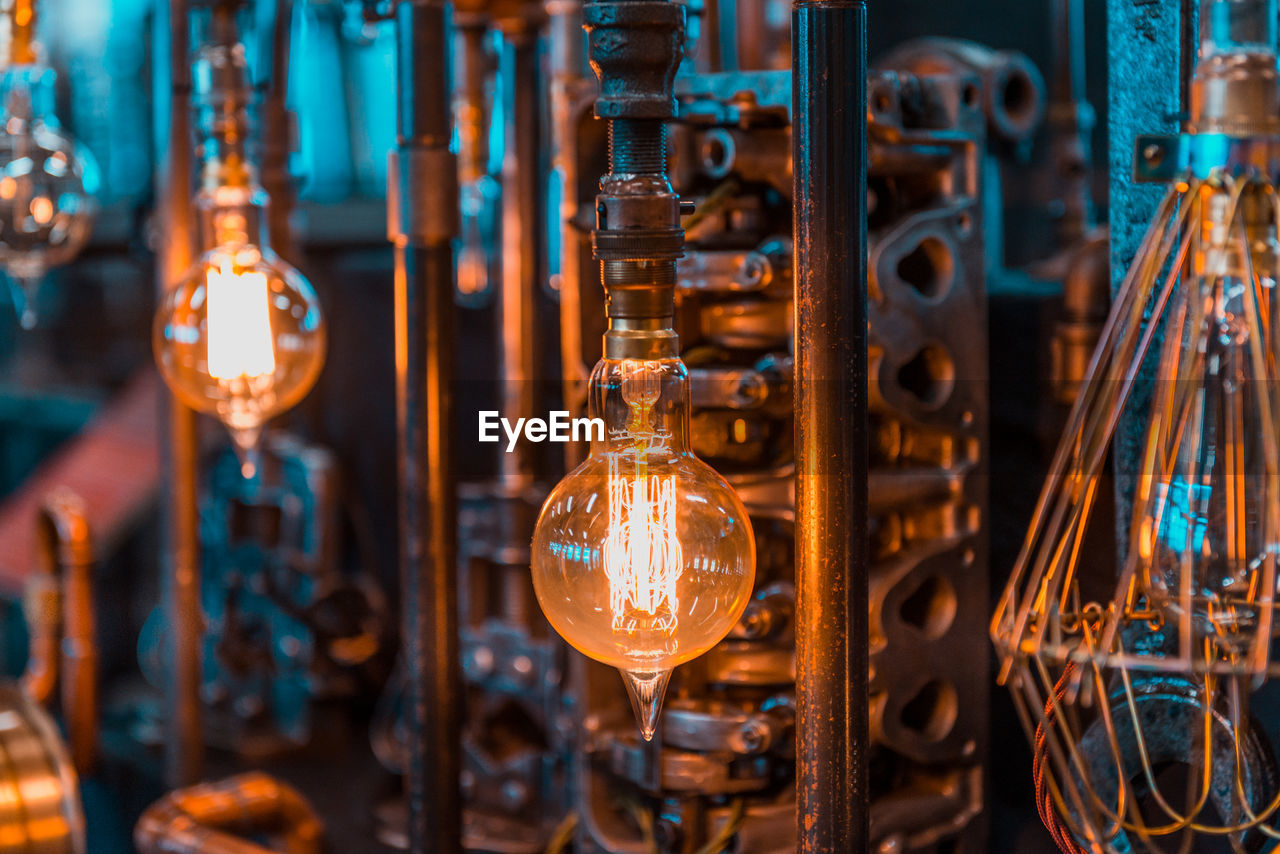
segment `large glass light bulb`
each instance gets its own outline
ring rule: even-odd
[[[1231,219],[1242,202],[1225,188],[1206,184],[1199,189],[1202,223],[1192,247],[1185,307],[1168,321],[1146,440],[1150,472],[1138,479],[1132,547],[1141,562],[1140,584],[1155,605],[1192,622],[1192,637],[1211,639],[1218,654],[1233,655],[1257,642],[1259,570],[1270,562],[1276,549],[1273,485],[1268,481],[1268,468],[1276,465],[1272,390],[1268,386],[1266,330],[1239,225],[1233,234]]]
[[[9,276],[13,300],[24,328],[31,328],[37,320],[34,305],[35,290],[48,269],[72,261],[89,238],[96,211],[95,195],[98,189],[98,169],[91,155],[60,127],[53,110],[54,72],[42,65],[16,65],[6,69],[0,82],[0,100],[3,104],[3,128],[0,132],[0,266]]]
[[[751,594],[754,577],[754,537],[744,506],[727,482],[691,452],[688,433],[689,393],[687,370],[678,357],[658,360],[608,359],[597,364],[589,384],[591,416],[604,419],[605,435],[594,437],[590,458],[559,483],[545,502],[533,537],[532,570],[536,595],[552,627],[580,652],[621,670],[645,739],[652,738],[671,669],[707,651],[725,636],[742,615]]]
[[[1269,739],[1251,708],[1265,708],[1280,670],[1274,647],[1280,508],[1280,457],[1274,292],[1276,286],[1275,187],[1251,170],[1210,166],[1205,177],[1184,174],[1166,198],[1124,281],[1035,511],[1014,571],[993,619],[992,633],[1034,749],[1037,802],[1042,818],[1065,850],[1152,852],[1205,850],[1211,839],[1225,851],[1273,851],[1280,800]],[[1114,531],[1113,519],[1098,507],[1109,469],[1135,484],[1127,537],[1117,563],[1097,560],[1093,545]],[[1121,412],[1143,429],[1128,437],[1119,430]]]
[[[197,411],[216,416],[228,427],[241,457],[246,477],[254,473],[253,453],[265,422],[297,404],[313,386],[324,362],[326,330],[316,295],[309,282],[294,268],[266,249],[248,243],[215,248],[199,259],[182,281],[162,298],[155,320],[153,341],[156,358],[166,382],[183,403]]]

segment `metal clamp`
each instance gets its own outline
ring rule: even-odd
[[[391,152],[388,165],[387,231],[389,240],[396,244],[409,243],[424,245],[438,245],[450,242],[459,233],[458,186],[456,155],[444,148],[410,148]]]

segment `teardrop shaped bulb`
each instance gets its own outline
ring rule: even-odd
[[[246,480],[251,479],[255,476],[260,468],[261,450],[260,452],[261,427],[251,428],[233,429],[229,431],[232,438],[235,452],[240,463],[241,474]]]
[[[4,106],[0,127],[0,252],[0,269],[15,279],[23,280],[31,311],[18,310],[24,329],[35,324],[34,297],[36,285],[47,270],[71,262],[88,241],[96,214],[99,170],[92,156],[60,127],[54,112],[56,73],[42,63],[11,64],[0,72],[0,105]]]
[[[620,670],[635,715],[645,741],[651,741],[656,733],[657,723],[665,694],[672,672],[671,668],[651,672]]]
[[[36,309],[36,295],[39,285],[38,280],[25,277],[9,276],[11,298],[22,329],[27,330],[34,329],[38,321]]]
[[[318,300],[309,283],[298,271],[268,251],[252,245],[220,247],[205,254],[160,301],[153,331],[153,342],[157,363],[169,388],[186,406],[218,418],[229,429],[239,448],[253,448],[265,423],[295,405],[311,390],[323,366],[326,332]]]
[[[532,578],[538,601],[553,628],[579,652],[621,671],[646,740],[653,737],[664,691],[673,669],[712,648],[727,635],[746,608],[754,583],[754,537],[746,509],[730,484],[694,455],[688,441],[689,386],[686,366],[675,358],[662,360],[606,360],[598,365],[589,384],[592,413],[605,422],[588,459],[559,483],[546,500],[535,530],[532,552]]]

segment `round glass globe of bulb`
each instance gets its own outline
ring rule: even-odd
[[[200,258],[179,284],[164,295],[158,307],[153,328],[153,347],[162,375],[173,393],[188,407],[219,418],[228,427],[243,458],[255,448],[265,422],[296,405],[313,387],[325,359],[326,329],[317,296],[307,279],[283,260],[252,245],[212,250]],[[246,460],[246,474],[252,474],[252,463]]]
[[[706,652],[725,637],[742,616],[754,586],[755,543],[748,515],[735,490],[716,472],[696,457],[688,445],[688,379],[683,363],[676,359],[642,363],[648,378],[628,378],[624,361],[605,361],[598,366],[591,380],[592,415],[603,415],[607,436],[593,443],[591,456],[557,485],[545,502],[535,532],[532,550],[532,577],[537,598],[551,626],[579,652],[621,670],[645,737],[651,738],[670,670]],[[626,386],[645,389],[628,395]]]
[[[18,66],[6,71],[0,85],[0,95],[5,109],[0,136],[0,264],[15,287],[13,295],[24,327],[35,325],[34,290],[48,269],[70,262],[80,251],[90,236],[97,209],[98,168],[90,153],[60,127],[51,111],[52,72],[37,66]]]

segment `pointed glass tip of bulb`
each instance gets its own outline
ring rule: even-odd
[[[11,276],[9,281],[11,297],[14,306],[22,329],[27,330],[35,329],[38,319],[36,311],[36,294],[39,284],[38,280],[25,277]]]
[[[645,741],[651,741],[656,733],[658,720],[666,690],[672,673],[671,668],[654,671],[642,671],[620,670],[635,715]]]
[[[235,451],[240,464],[241,475],[247,480],[254,479],[260,468],[260,439],[262,432],[262,428],[250,428],[246,429],[230,429]]]

